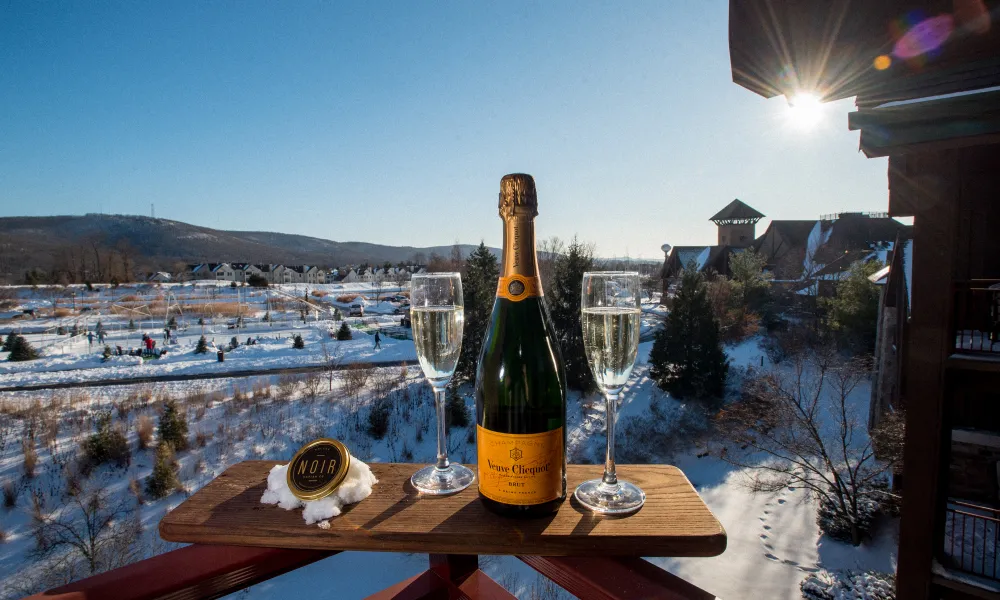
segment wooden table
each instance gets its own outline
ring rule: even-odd
[[[716,556],[726,549],[726,533],[679,469],[665,465],[618,465],[619,477],[635,482],[647,493],[646,503],[639,512],[625,517],[599,516],[570,498],[554,516],[527,520],[503,518],[490,512],[479,502],[475,485],[452,496],[434,497],[420,496],[409,482],[410,475],[423,465],[374,463],[370,466],[379,480],[371,496],[330,520],[330,529],[304,524],[300,510],[290,511],[259,503],[270,470],[278,461],[248,461],[233,466],[164,517],[159,526],[160,536],[167,541],[300,549],[412,552],[460,555],[496,554],[546,556]],[[568,465],[569,495],[581,481],[600,476],[602,465]]]

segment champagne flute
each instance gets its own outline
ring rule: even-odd
[[[581,504],[593,511],[608,514],[622,514],[638,510],[644,503],[645,493],[633,483],[617,480],[614,455],[614,439],[617,402],[632,371],[637,357],[640,326],[640,291],[638,272],[588,272],[583,275],[581,303],[583,336],[586,354],[594,376],[606,399],[607,448],[604,474],[602,478],[587,481],[578,486],[574,495]]]
[[[424,494],[439,495],[461,491],[471,484],[475,477],[473,471],[460,464],[450,464],[447,455],[447,439],[445,417],[445,390],[455,371],[461,350],[464,321],[464,304],[460,273],[433,273],[413,275],[411,282],[411,322],[416,351],[422,371],[433,389],[437,419],[437,463],[419,470],[411,476],[411,484]]]

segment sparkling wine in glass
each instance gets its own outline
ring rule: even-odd
[[[610,514],[622,514],[638,510],[644,503],[645,493],[633,483],[617,480],[614,455],[614,436],[617,402],[632,371],[637,357],[641,316],[639,275],[635,272],[589,272],[584,274],[581,301],[583,335],[586,355],[595,378],[606,400],[607,444],[605,471],[602,478],[583,482],[575,491],[575,498],[586,507],[596,512]]]
[[[469,486],[475,478],[473,471],[459,464],[450,464],[447,455],[447,441],[445,417],[445,390],[455,371],[461,350],[464,321],[463,295],[460,273],[433,273],[414,275],[411,281],[411,322],[416,351],[422,371],[433,389],[437,420],[437,463],[419,470],[411,476],[411,483],[419,491],[426,494],[438,495],[458,492]]]

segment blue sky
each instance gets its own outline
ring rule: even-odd
[[[217,228],[264,230],[401,245],[500,242],[501,228],[495,207],[500,177],[507,172],[531,172],[539,189],[538,235],[594,241],[600,254],[662,257],[659,246],[715,243],[715,229],[706,219],[736,196],[773,218],[808,218],[844,210],[886,210],[886,160],[865,158],[857,150],[857,133],[845,129],[850,100],[827,105],[813,128],[798,127],[784,98],[766,100],[730,82],[726,1],[608,3],[553,1],[542,2],[9,2],[0,11],[0,216],[94,213],[149,214],[153,202],[158,216]]]

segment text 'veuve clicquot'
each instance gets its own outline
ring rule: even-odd
[[[480,499],[490,509],[504,515],[529,517],[555,512],[566,497],[565,425],[566,417],[565,381],[559,348],[543,298],[535,247],[534,219],[537,214],[537,198],[532,176],[513,173],[502,178],[499,205],[500,215],[504,222],[503,261],[493,311],[477,369],[476,386],[478,475]]]

